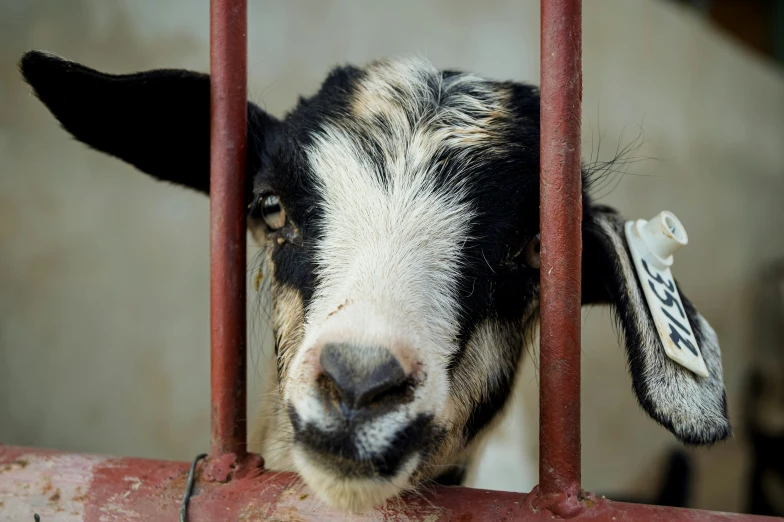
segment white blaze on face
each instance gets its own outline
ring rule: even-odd
[[[454,349],[458,325],[457,283],[460,269],[460,250],[466,240],[472,212],[461,194],[438,190],[432,182],[428,164],[404,156],[386,167],[386,180],[352,143],[346,131],[333,127],[326,130],[309,152],[312,168],[318,177],[323,204],[323,236],[319,241],[316,259],[318,282],[306,319],[304,343],[293,362],[292,375],[298,375],[298,365],[316,361],[307,351],[314,343],[337,342],[382,346],[391,350],[409,372],[420,364],[429,381],[441,377],[444,395],[446,388],[446,360]],[[314,375],[305,370],[303,376],[312,382]]]
[[[455,143],[446,143],[445,137],[460,134],[441,121],[431,81],[441,75],[427,62],[414,60],[371,65],[354,95],[351,114],[343,121],[326,124],[306,152],[322,199],[323,221],[317,256],[318,284],[309,308],[303,345],[293,362],[292,376],[314,377],[299,367],[308,359],[308,347],[317,342],[372,342],[391,349],[406,367],[406,361],[428,367],[428,380],[437,377],[433,372],[445,374],[446,359],[453,350],[458,326],[457,284],[460,268],[460,251],[466,240],[473,211],[465,200],[465,188],[460,182],[437,186],[437,156],[445,150],[460,152]],[[362,138],[380,145],[383,164],[369,157],[360,144]]]

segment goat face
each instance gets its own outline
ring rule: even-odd
[[[469,74],[436,70],[425,61],[379,61],[364,68],[344,67],[334,70],[316,95],[302,101],[283,121],[276,120],[251,103],[248,107],[248,225],[264,250],[271,282],[278,379],[295,468],[321,497],[345,509],[363,510],[426,480],[459,476],[476,443],[508,400],[528,329],[534,322],[538,303],[539,161],[539,101],[537,89],[516,83],[488,81]],[[22,58],[21,70],[40,98],[73,136],[97,149],[116,156],[158,178],[207,192],[209,188],[209,79],[203,74],[169,70],[114,77],[35,51]],[[583,202],[584,302],[614,304],[624,332],[635,392],[648,413],[686,443],[708,443],[727,437],[728,429],[719,351],[714,332],[684,297],[684,305],[711,374],[700,379],[665,357],[622,238],[622,220],[610,209],[594,205],[586,195]]]
[[[423,62],[376,63],[362,70],[347,68],[336,70],[316,96],[302,103],[279,127],[255,180],[251,222],[274,267],[273,300],[281,392],[293,430],[295,467],[314,488],[324,483],[327,497],[356,509],[381,500],[412,483],[412,476],[432,478],[471,443],[505,403],[521,352],[524,324],[531,315],[537,281],[537,147],[538,108],[535,92],[528,87],[488,82],[469,75],[438,72]]]

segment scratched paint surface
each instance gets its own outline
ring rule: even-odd
[[[40,514],[42,522],[96,522],[177,521],[189,467],[188,463],[180,462],[61,453],[53,451],[0,445],[0,522],[32,521],[33,513]],[[424,521],[428,522],[447,521],[479,522],[553,520],[553,515],[544,509],[535,509],[537,491],[527,494],[452,487],[434,487],[389,503],[366,514],[349,516],[336,512],[318,501],[298,477],[291,473],[259,472],[225,483],[206,482],[202,476],[198,478],[189,509],[189,522],[242,521],[268,520],[282,522],[297,522],[309,520],[344,521]],[[587,496],[578,500],[585,508],[574,520],[612,521],[637,520],[667,522],[706,521],[779,520],[770,518],[619,503]]]
[[[33,521],[33,514],[38,514],[43,522],[55,520],[59,522],[74,522],[83,520],[88,491],[94,468],[107,459],[102,456],[49,453],[18,453],[14,455],[4,451],[4,447],[0,445],[0,457],[9,457],[0,459],[0,521]]]

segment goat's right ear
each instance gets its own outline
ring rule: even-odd
[[[21,58],[19,65],[21,73],[37,95],[67,131],[80,141],[95,149],[122,159],[155,178],[185,186],[209,194],[210,134],[210,88],[208,75],[184,70],[156,70],[124,75],[106,74],[42,51],[30,51]],[[259,166],[260,139],[264,136],[266,128],[276,121],[255,105],[248,103],[248,172],[254,172]]]
[[[615,310],[625,343],[629,369],[635,394],[640,404],[651,417],[671,431],[682,442],[694,445],[711,444],[725,439],[731,435],[724,385],[720,350],[716,333],[683,293],[676,281],[664,281],[661,277],[639,280],[624,234],[625,221],[611,208],[587,203],[583,223],[583,304],[611,304]],[[673,320],[678,326],[671,326],[679,341],[675,346],[682,350],[696,350],[680,332],[688,331],[682,323],[688,321],[709,374],[703,377],[692,372],[668,357],[645,297],[643,287],[646,282],[658,294],[670,296],[661,302],[672,308]],[[677,286],[683,306],[682,310],[668,292],[674,292]],[[658,289],[653,282],[662,282],[668,290]]]

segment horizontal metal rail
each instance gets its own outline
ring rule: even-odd
[[[33,522],[33,514],[38,514],[42,522],[118,522],[154,520],[164,522],[177,520],[189,469],[189,463],[66,453],[30,448],[0,445],[0,520]],[[553,513],[535,507],[536,495],[452,487],[434,487],[415,495],[407,496],[361,515],[347,516],[330,508],[316,498],[297,476],[289,473],[268,472],[233,478],[227,483],[198,481],[189,507],[188,522],[269,520],[290,521],[316,520],[451,521],[553,521]],[[579,501],[585,508],[572,520],[613,521],[754,521],[777,520],[773,518],[622,503],[587,496]]]

